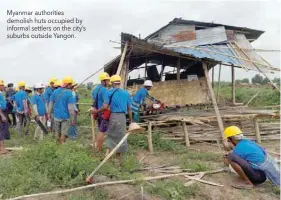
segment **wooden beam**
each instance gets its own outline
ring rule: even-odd
[[[95,151],[96,146],[95,143],[96,145],[96,141],[95,128],[96,124],[95,120],[92,115],[90,115],[91,119],[91,125],[92,133],[92,137],[93,151]]]
[[[214,67],[212,67],[212,87],[214,90]]]
[[[126,89],[127,85],[128,76],[129,66],[130,58],[126,58],[123,64],[123,65],[120,76],[121,76],[121,81],[122,79],[121,85],[120,87],[124,89]]]
[[[218,123],[218,124],[221,134],[223,142],[224,140],[223,144],[225,148],[226,146],[226,141],[224,137],[224,128],[223,123],[218,107],[215,96],[213,89],[211,85],[211,84],[207,67],[207,64],[204,62],[202,62],[202,64],[206,80],[206,81],[211,97],[215,112]]]
[[[180,58],[178,58],[177,65],[177,80],[180,80],[180,66],[181,68],[180,64],[181,66],[180,62]]]
[[[184,134],[186,147],[189,147],[190,145],[190,143],[188,133],[186,122],[182,122],[182,123]]]
[[[221,70],[221,64],[220,62],[219,69],[218,82],[217,95],[217,99],[216,99],[218,103],[219,101],[219,96],[220,84]]]
[[[234,65],[231,66],[232,72],[232,102],[234,106],[235,104],[235,70]]]
[[[127,50],[128,46],[128,42],[126,42],[125,46],[122,53],[119,64],[117,69],[117,73],[115,74],[120,75],[122,67],[123,67],[123,64]]]
[[[259,126],[258,119],[256,118],[254,118],[254,125],[255,129],[256,139],[257,143],[261,143],[261,138]]]
[[[147,59],[146,57],[145,64],[145,72],[144,77],[146,80],[147,74]]]
[[[148,144],[149,152],[152,153],[153,153],[153,149],[152,136],[152,123],[150,122],[148,122]]]

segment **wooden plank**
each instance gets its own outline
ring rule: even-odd
[[[190,145],[190,143],[188,133],[187,126],[185,122],[182,123],[184,134],[186,147],[189,147]]]
[[[223,141],[224,147],[226,141],[224,137],[224,128],[223,123],[218,107],[215,96],[214,92],[211,85],[208,71],[207,66],[208,65],[204,62],[202,62],[202,64],[206,80],[210,95],[211,95],[211,97],[213,104],[215,110],[216,116],[218,123],[221,134],[221,136],[224,142]]]
[[[220,84],[221,70],[221,64],[220,62],[219,69],[218,82],[217,95],[217,102],[219,102],[219,96]]]
[[[120,59],[120,61],[117,69],[117,73],[115,74],[120,75],[122,67],[123,67],[123,64],[127,50],[128,46],[128,42],[127,41],[123,50],[122,55]]]
[[[177,65],[177,80],[180,80],[180,64],[181,66],[180,62],[180,58],[178,58]]]
[[[261,143],[261,137],[259,127],[258,119],[254,118],[254,124],[256,136],[256,139],[257,143]]]
[[[122,79],[121,83],[120,88],[125,89],[126,89],[127,85],[128,75],[129,65],[130,59],[128,58],[126,58],[123,64],[123,65],[120,76],[121,76],[121,81]]]
[[[152,123],[150,122],[148,122],[148,144],[149,152],[152,153],[153,153],[153,149],[152,136]]]
[[[234,106],[235,104],[235,70],[234,65],[230,66],[232,67],[232,102]]]

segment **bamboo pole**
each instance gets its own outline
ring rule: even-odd
[[[120,184],[133,183],[139,181],[148,181],[162,179],[179,176],[190,175],[197,175],[203,172],[192,173],[185,172],[183,173],[171,174],[163,175],[152,177],[144,177],[144,178],[128,180],[112,181],[100,183],[92,184],[85,186],[78,187],[74,188],[56,191],[40,193],[36,194],[25,195],[12,198],[8,199],[9,200],[20,200],[28,198],[43,196],[58,194],[63,194],[91,188],[94,188],[100,186],[112,185],[116,184]],[[218,170],[213,170],[204,172],[206,174],[211,174],[223,172],[226,171],[223,169],[216,169]]]
[[[259,67],[258,65],[263,65],[263,64],[256,62],[255,62],[247,55],[245,51],[241,49],[235,41],[234,40],[235,45],[239,48],[248,59],[250,59],[250,60],[253,64],[258,70],[259,71],[268,79],[279,92],[280,94],[280,90],[271,80]],[[267,63],[266,61],[265,63]],[[264,59],[263,60],[264,62]]]
[[[256,139],[257,143],[261,144],[259,143],[261,143],[261,138],[259,126],[258,119],[256,118],[254,118],[254,125],[255,129]]]
[[[220,84],[221,70],[221,64],[220,62],[219,69],[218,82],[217,95],[217,102],[219,102],[219,96]]]
[[[204,62],[202,62],[204,72],[206,80],[206,81],[213,104],[215,110],[216,116],[218,123],[222,138],[224,147],[226,147],[226,141],[224,137],[224,128],[222,119],[219,111],[215,97],[214,92],[211,85],[208,71],[207,66],[208,65]]]
[[[248,106],[253,99],[257,97],[260,92],[261,91],[258,92],[249,100],[245,106],[246,108]]]
[[[232,102],[234,106],[235,104],[235,69],[233,64],[232,66]]]
[[[153,149],[152,134],[152,123],[150,122],[148,122],[148,144],[149,152],[152,153],[153,153]]]
[[[125,45],[124,50],[123,48],[122,56],[121,56],[119,64],[117,69],[117,73],[115,74],[120,75],[122,67],[123,67],[123,64],[127,50],[128,46],[128,42],[126,42]]]
[[[146,80],[147,74],[147,59],[146,57],[145,64],[145,72],[144,77]]]
[[[93,151],[95,151],[96,145],[96,139],[95,132],[96,122],[92,115],[90,115],[91,119],[91,125],[92,133],[92,137]]]
[[[186,147],[189,147],[190,145],[190,143],[188,133],[187,126],[185,122],[182,122],[182,123],[184,134]]]

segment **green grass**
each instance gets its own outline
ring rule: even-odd
[[[193,185],[189,187],[185,187],[183,183],[184,182],[182,182],[178,180],[165,180],[161,181],[158,181],[154,183],[152,184],[154,185],[146,184],[144,188],[145,192],[147,192],[153,195],[159,196],[165,199],[166,200],[183,200],[191,198],[191,197],[195,197],[200,194],[200,189],[197,185]]]

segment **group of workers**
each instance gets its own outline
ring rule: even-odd
[[[0,154],[8,152],[4,147],[4,139],[9,138],[9,128],[8,115],[12,114],[13,119],[10,123],[12,127],[20,126],[17,128],[22,135],[22,128],[26,126],[30,120],[30,105],[32,105],[36,121],[46,125],[46,119],[52,125],[50,128],[56,135],[59,143],[64,143],[68,137],[77,135],[77,115],[79,111],[77,104],[79,98],[75,91],[77,86],[71,77],[64,77],[61,84],[57,79],[51,79],[47,88],[41,83],[37,83],[34,88],[35,92],[30,101],[25,86],[24,82],[18,82],[19,90],[16,92],[11,90],[12,85],[8,84],[5,98],[3,93],[5,90],[4,81],[0,79]],[[127,122],[139,122],[140,118],[140,106],[146,107],[145,101],[146,97],[155,102],[160,103],[160,101],[150,96],[147,92],[153,87],[153,83],[149,80],[145,81],[143,87],[136,92],[131,98],[129,92],[121,88],[121,77],[118,75],[109,76],[106,72],[99,74],[100,84],[95,87],[92,93],[93,104],[90,110],[90,115],[96,120],[99,131],[96,142],[95,147],[98,152],[102,149],[105,134],[107,134],[106,141],[106,155],[121,141],[125,134]],[[254,142],[246,138],[238,127],[234,126],[226,127],[224,132],[225,136],[233,151],[223,156],[224,163],[228,165],[240,176],[241,180],[239,183],[233,184],[233,187],[241,189],[251,189],[255,185],[263,183],[267,179],[271,180],[274,184],[280,187],[280,169],[278,164],[269,154],[266,150]],[[120,154],[128,151],[128,145],[126,140],[115,153],[120,165]],[[35,131],[34,138],[43,139],[43,133],[42,128],[39,123]]]
[[[21,81],[17,84],[18,88],[14,91],[13,84],[9,83],[6,88],[3,80],[0,80],[0,116],[1,114],[0,123],[0,154],[4,154],[8,152],[4,147],[4,139],[10,139],[10,135],[9,128],[14,128],[20,136],[29,135],[29,126],[32,114],[34,115],[34,119],[37,124],[34,135],[34,139],[43,140],[43,133],[49,132],[46,127],[48,127],[50,132],[53,132],[56,136],[59,143],[64,143],[67,137],[77,137],[77,116],[79,112],[77,103],[79,99],[76,89],[77,84],[75,84],[72,77],[64,77],[61,82],[55,78],[51,79],[47,87],[42,83],[36,83],[34,87],[34,93],[32,97],[32,88],[27,88],[25,82]],[[9,116],[9,115],[12,115],[12,121]]]

